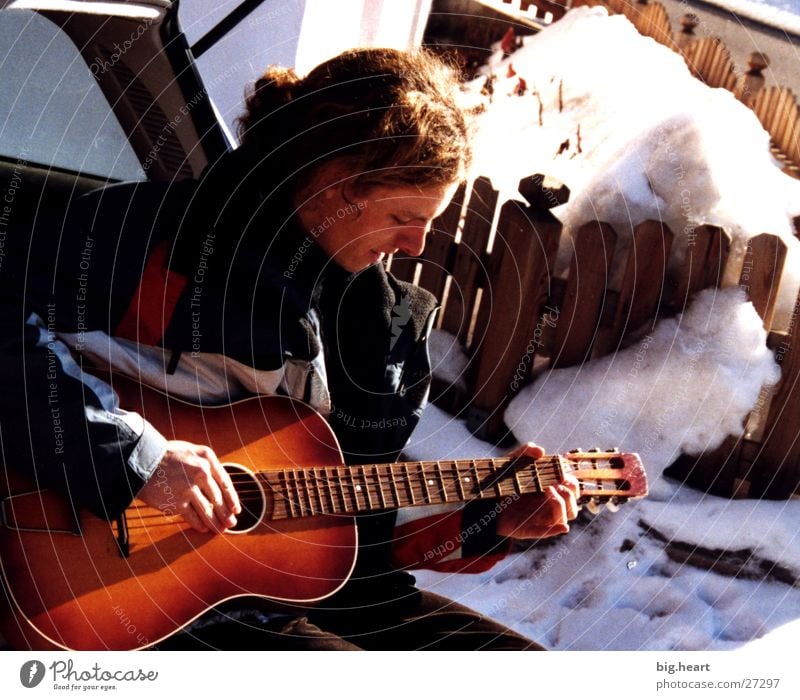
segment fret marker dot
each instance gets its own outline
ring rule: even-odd
[[[464,480],[465,482],[469,482],[471,481],[470,477],[465,477]]]
[[[427,485],[434,485],[434,481],[433,479],[429,479],[427,483],[429,484]]]
[[[355,488],[356,491],[360,492],[362,489],[360,485],[356,485]]]

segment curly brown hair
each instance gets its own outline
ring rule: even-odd
[[[424,186],[453,182],[464,178],[471,158],[467,117],[456,100],[458,81],[453,69],[427,50],[358,49],[347,51],[319,65],[303,78],[286,68],[270,67],[246,95],[246,112],[239,120],[239,132],[244,148],[263,153],[275,165],[278,161],[303,182],[322,165],[335,160],[345,163],[352,176],[351,185],[361,188],[377,185],[413,185]]]

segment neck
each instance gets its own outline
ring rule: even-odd
[[[563,478],[563,468],[559,456],[533,460],[528,458],[502,459],[420,461],[384,464],[287,469],[260,473],[264,488],[271,494],[273,520],[326,514],[335,515],[356,514],[412,506],[462,502],[543,492],[549,485],[557,483]]]

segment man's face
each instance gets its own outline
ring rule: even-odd
[[[345,198],[342,187],[335,187],[322,195],[322,206],[316,208],[316,215],[308,228],[311,235],[330,258],[343,268],[351,272],[357,272],[384,259],[387,255],[399,252],[412,256],[419,256],[424,248],[427,233],[433,220],[443,212],[455,192],[458,183],[425,187],[409,186],[377,186],[370,188],[362,199],[352,196]]]

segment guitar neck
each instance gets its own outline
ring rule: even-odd
[[[562,479],[566,466],[562,457],[555,455],[534,460],[529,458],[419,461],[382,464],[282,469],[259,473],[259,477],[271,503],[271,520],[319,515],[355,515],[379,510],[448,503],[460,503],[481,499],[494,499],[542,492]]]

